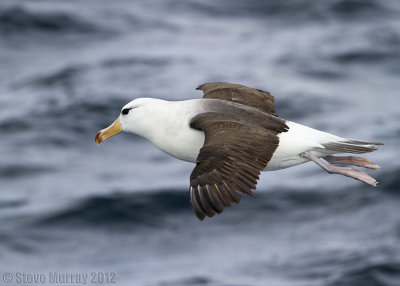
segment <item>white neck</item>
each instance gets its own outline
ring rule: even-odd
[[[194,116],[200,112],[202,108],[200,100],[174,101],[176,102],[152,99],[150,104],[145,105],[132,111],[138,113],[133,123],[135,126],[134,130],[128,130],[126,131],[135,133],[149,140],[157,147],[161,150],[170,155],[181,160],[195,162],[200,149],[204,143],[204,133],[189,127],[190,121]]]

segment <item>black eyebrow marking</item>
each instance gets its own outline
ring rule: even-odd
[[[131,109],[134,109],[132,108],[126,108],[122,110],[121,113],[121,114],[126,115],[128,114]]]

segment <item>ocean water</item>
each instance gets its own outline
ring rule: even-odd
[[[49,0],[1,0],[0,8],[0,285],[68,284],[50,280],[51,273],[89,275],[88,284],[163,286],[351,286],[400,285],[400,159],[398,147],[400,136],[400,2],[396,0],[258,1],[220,0],[159,1],[97,0],[73,1]],[[378,171],[367,171],[381,182],[376,189],[339,175],[330,175],[311,163],[280,171],[263,173],[254,198],[244,197],[241,203],[210,219],[199,222],[192,213],[188,193],[189,177],[194,165],[167,156],[143,139],[129,134],[121,134],[96,147],[94,141],[95,132],[107,126],[117,117],[122,106],[136,97],[154,97],[172,100],[181,100],[202,97],[195,87],[208,81],[229,81],[267,90],[275,96],[277,113],[284,118],[345,137],[386,143],[378,151],[365,156],[383,167]],[[29,281],[35,273],[44,275],[45,281]]]

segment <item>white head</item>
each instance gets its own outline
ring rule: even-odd
[[[97,144],[99,144],[109,138],[121,132],[128,132],[140,135],[146,137],[146,136],[151,128],[149,120],[156,111],[156,108],[161,100],[157,99],[147,98],[140,98],[133,100],[124,106],[121,110],[119,117],[108,127],[99,131],[96,135],[95,140]]]

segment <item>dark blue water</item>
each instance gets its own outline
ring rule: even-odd
[[[115,272],[117,285],[206,286],[284,285],[289,286],[345,286],[400,285],[400,159],[398,146],[400,138],[400,4],[397,0],[259,1],[199,1],[152,1],[104,0],[68,1],[54,0],[28,1],[2,0],[0,5],[0,275],[11,272],[15,279],[7,285],[18,285],[15,275],[22,272],[26,274]],[[195,87],[207,81],[228,81],[268,90],[275,96],[278,113],[281,117],[345,137],[385,142],[379,151],[368,155],[369,159],[381,165],[382,170],[369,172],[381,182],[376,189],[341,176],[329,175],[311,163],[276,172],[263,173],[254,198],[247,198],[218,216],[200,223],[192,213],[188,193],[189,178],[193,165],[169,157],[141,138],[126,134],[116,136],[98,147],[94,142],[95,133],[114,121],[124,103],[138,97],[153,97],[176,100],[202,97]]]

